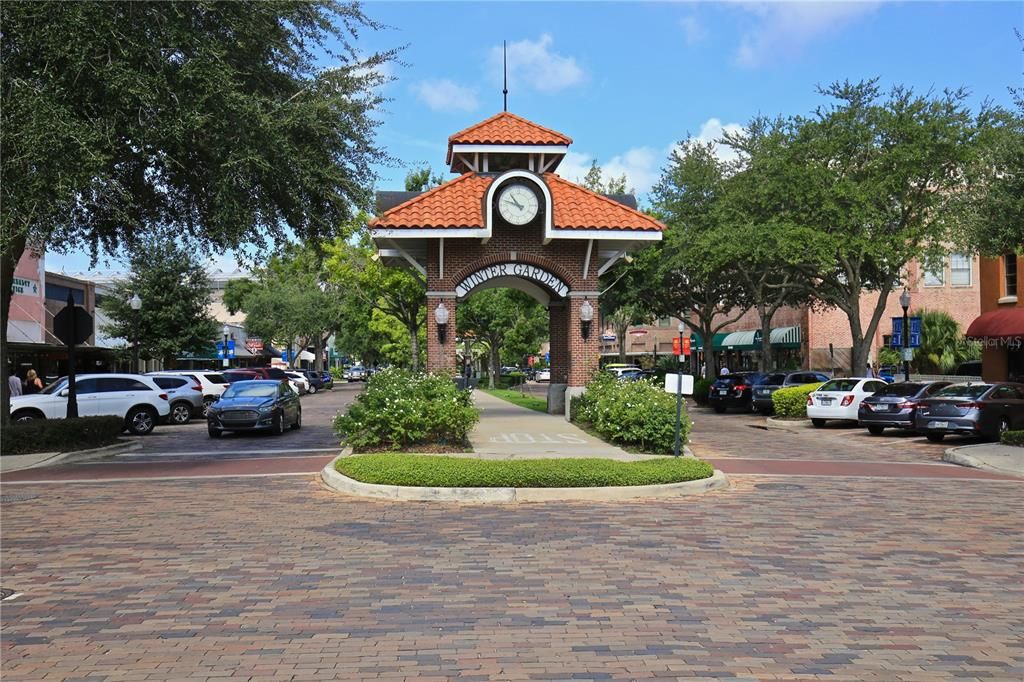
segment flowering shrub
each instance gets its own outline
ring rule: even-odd
[[[596,375],[583,394],[572,401],[571,415],[574,420],[590,425],[603,439],[616,444],[636,447],[645,452],[669,454],[674,450],[676,400],[674,395],[666,393],[662,387],[646,380],[632,381],[620,381],[609,373],[601,372]],[[691,425],[684,407],[681,422],[681,439],[685,444]]]
[[[414,446],[431,445],[462,446],[466,444],[469,431],[480,418],[468,391],[459,391],[450,376],[414,374],[402,369],[388,369],[372,375],[366,388],[344,414],[339,414],[334,421],[334,430],[343,442],[357,450],[382,447],[398,451]]]

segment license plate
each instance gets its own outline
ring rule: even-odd
[[[721,389],[719,391],[719,395],[723,395],[721,396],[727,395],[728,391],[729,390]]]
[[[823,406],[828,406],[832,404],[833,400],[830,398],[821,398],[820,401]]]
[[[928,424],[928,428],[943,429],[948,427],[948,421],[930,421]]]

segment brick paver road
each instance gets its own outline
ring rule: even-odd
[[[541,504],[491,507],[369,501],[329,494],[311,477],[243,478],[7,486],[4,493],[39,497],[3,503],[2,584],[24,594],[2,604],[2,672],[4,680],[335,679],[758,679],[911,680],[964,679],[1021,680],[1024,676],[1024,482],[802,477],[799,489],[757,488],[780,479],[738,476],[732,489],[695,498],[615,504]]]

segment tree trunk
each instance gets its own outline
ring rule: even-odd
[[[418,325],[414,322],[407,324],[407,329],[410,334],[411,369],[413,373],[419,373],[419,352]]]
[[[873,340],[887,303],[888,296],[892,290],[891,281],[879,290],[879,297],[872,313],[872,317],[866,330],[862,328],[860,318],[860,297],[851,296],[848,302],[849,306],[847,313],[851,328],[851,336],[853,341],[851,353],[851,376],[857,377],[865,375],[871,348],[871,341]],[[904,330],[905,334],[909,330]]]
[[[494,390],[496,381],[496,374],[498,370],[498,346],[492,342],[490,345],[489,354],[489,388]]]
[[[8,327],[13,291],[13,280],[16,267],[25,250],[27,238],[22,234],[11,239],[8,247],[0,256],[0,322],[0,424],[5,425],[9,423],[11,401],[9,380],[10,362],[8,343]]]
[[[716,359],[713,348],[714,329],[711,324],[704,325],[702,324],[699,329],[704,346],[705,364],[705,368],[704,379],[712,379],[717,376],[718,369]]]
[[[761,350],[759,357],[758,366],[759,371],[763,372],[770,371],[773,367],[773,358],[771,344],[771,323],[775,310],[767,308],[759,305],[758,310],[762,335]]]

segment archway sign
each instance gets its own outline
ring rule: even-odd
[[[455,178],[426,192],[378,192],[376,218],[370,223],[371,233],[383,262],[413,269],[426,284],[427,330],[427,369],[436,372],[456,372],[455,333],[459,302],[476,291],[495,286],[515,287],[529,293],[548,307],[551,375],[548,397],[549,412],[563,412],[567,396],[579,393],[598,366],[600,349],[599,324],[586,319],[599,307],[599,276],[625,255],[661,238],[665,226],[637,210],[633,195],[600,195],[560,177],[556,171],[573,140],[562,134],[505,111],[450,136],[446,161]]]

